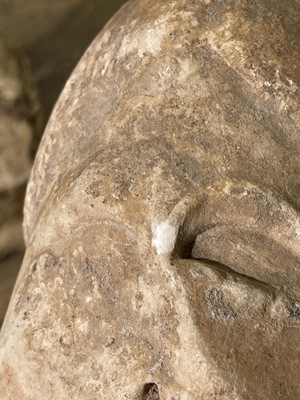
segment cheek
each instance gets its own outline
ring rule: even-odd
[[[134,394],[146,380],[145,373],[155,363],[152,344],[143,333],[143,318],[140,318],[138,281],[143,268],[143,261],[139,258],[137,245],[132,234],[120,225],[108,222],[77,233],[76,238],[66,239],[65,248],[59,256],[55,251],[44,253],[34,260],[27,278],[18,294],[19,299],[15,311],[17,320],[22,320],[22,332],[18,329],[19,334],[25,339],[24,353],[28,360],[34,359],[36,365],[44,367],[36,369],[35,374],[41,383],[46,385],[45,376],[60,382],[67,398],[94,398],[94,393],[100,391],[108,396],[114,391],[121,398],[133,398]],[[136,379],[133,383],[132,373]]]
[[[94,394],[101,391],[103,398],[134,398],[146,382],[158,381],[165,387],[169,381],[170,346],[175,349],[178,343],[176,332],[177,321],[173,303],[174,294],[166,276],[159,263],[152,262],[140,248],[135,236],[122,225],[107,221],[76,233],[75,237],[66,239],[63,251],[59,255],[53,249],[36,257],[27,257],[32,260],[30,270],[18,291],[18,299],[15,310],[15,325],[22,324],[17,329],[20,340],[24,343],[23,353],[29,370],[35,369],[34,374],[42,385],[47,386],[48,379],[61,382],[62,390],[67,398],[88,397],[94,398]],[[32,366],[31,359],[37,367]]]
[[[297,378],[300,370],[300,338],[298,333],[300,325],[300,314],[296,301],[268,286],[258,286],[256,282],[246,281],[217,272],[200,262],[189,260],[182,260],[177,262],[177,269],[184,283],[195,323],[198,329],[199,335],[204,342],[207,356],[216,362],[222,375],[231,382],[235,382],[243,399],[261,399],[266,398],[279,399],[287,395],[291,398],[297,398],[300,391],[300,385]]]

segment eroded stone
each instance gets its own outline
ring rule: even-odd
[[[297,25],[300,17],[299,3],[293,0],[287,7],[277,0],[265,1],[158,1],[138,0],[127,4],[97,37],[76,68],[55,108],[38,153],[27,194],[25,217],[27,251],[1,335],[0,362],[0,393],[2,398],[111,399],[142,399],[150,382],[155,383],[161,400],[297,399],[299,395],[299,260],[300,256],[299,183],[299,45]]]

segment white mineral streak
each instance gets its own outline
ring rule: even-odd
[[[153,234],[152,245],[156,250],[157,254],[160,255],[171,253],[174,248],[176,237],[176,228],[171,225],[166,221],[161,223],[153,225],[152,230]]]
[[[122,58],[132,52],[138,51],[139,57],[143,57],[145,52],[154,55],[160,51],[162,39],[166,36],[169,31],[169,28],[167,24],[167,17],[163,17],[158,19],[154,25],[150,25],[138,30],[139,31],[125,35],[122,41],[118,54],[118,58]]]

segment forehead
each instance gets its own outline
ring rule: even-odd
[[[59,186],[68,185],[75,175],[87,168],[95,178],[101,168],[115,185],[122,181],[128,183],[135,178],[142,182],[143,176],[157,174],[163,180],[191,189],[196,186],[202,187],[222,179],[242,179],[267,188],[298,206],[299,136],[299,57],[296,22],[299,17],[299,4],[294,1],[283,11],[278,1],[257,1],[250,5],[245,1],[225,3],[184,1],[172,3],[140,1],[129,3],[99,35],[86,53],[71,77],[53,113],[38,154],[28,192],[25,213],[25,228],[28,237],[46,200],[54,192],[58,181]]]

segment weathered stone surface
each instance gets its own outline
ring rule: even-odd
[[[23,199],[25,194],[25,189],[32,164],[32,145],[39,126],[40,109],[35,90],[33,88],[25,58],[22,54],[14,54],[8,50],[0,40],[0,257],[4,257],[10,253],[23,247],[22,218]]]
[[[153,394],[163,400],[212,399],[296,400],[300,394],[300,338],[300,256],[299,179],[300,163],[299,32],[300,4],[295,0],[284,4],[278,0],[200,1],[187,0],[165,1],[136,0],[127,4],[97,37],[76,68],[55,108],[37,156],[27,194],[25,220],[27,251],[0,339],[0,397],[4,399],[141,399]]]

